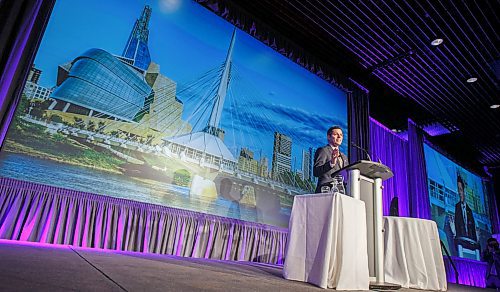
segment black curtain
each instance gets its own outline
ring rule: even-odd
[[[0,7],[0,103],[0,149],[3,144],[8,128],[13,118],[16,107],[19,102],[25,81],[47,23],[54,4],[56,0],[0,0]]]
[[[428,186],[428,180],[424,149],[424,143],[425,135],[423,129],[410,119],[408,121],[408,158],[407,167],[408,171],[409,197],[410,217],[426,219],[432,220],[430,200]]]
[[[361,160],[367,160],[368,158],[366,154],[370,152],[370,131],[369,108],[369,94],[367,90],[355,82],[351,80],[348,86],[353,89],[348,94],[348,108],[349,130],[349,155],[351,163]],[[366,153],[362,150],[360,148],[366,150]],[[357,146],[356,148],[353,144]]]

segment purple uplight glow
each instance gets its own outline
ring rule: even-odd
[[[179,233],[177,234],[177,238],[184,238],[185,226],[185,224],[180,224],[183,223],[179,219],[177,229]],[[177,243],[177,248],[175,254],[176,256],[180,256],[182,254],[183,246],[184,243],[180,240]]]
[[[391,169],[394,174],[392,178],[383,182],[383,213],[385,216],[390,215],[391,203],[396,197],[398,204],[398,210],[399,216],[406,216],[410,215],[409,208],[408,171],[407,172],[408,150],[407,141],[403,140],[386,127],[374,119],[370,117],[370,141],[372,157],[376,160],[380,161]]]
[[[19,69],[19,63],[23,55],[37,16],[40,10],[43,1],[39,0],[33,6],[26,21],[22,23],[13,45],[12,52],[8,58],[5,65],[5,69],[0,78],[0,108],[6,108],[5,115],[4,117],[0,117],[1,124],[0,125],[0,146],[2,145],[7,133],[10,123],[14,116],[18,101],[16,102],[12,102],[9,108],[9,100],[13,99],[12,96],[7,96],[11,88],[14,77]]]
[[[67,249],[70,245],[58,244],[49,243],[35,242],[17,240],[5,239],[0,239],[0,244],[10,244],[22,246],[28,246],[40,248],[61,249]]]
[[[451,133],[449,130],[439,123],[432,123],[432,124],[424,126],[423,129],[429,136],[437,136]]]
[[[282,252],[286,244],[288,230],[283,228],[183,210],[86,193],[5,178],[0,178],[0,211],[3,215],[0,219],[0,238],[15,239],[21,238],[31,241],[53,244],[70,244],[74,246],[136,252],[170,254],[178,256],[227,260],[237,260],[267,262],[273,264],[283,264]],[[247,247],[251,254],[246,254]],[[236,237],[239,241],[233,242]]]
[[[209,238],[207,248],[205,253],[204,258],[209,258],[210,256],[210,252],[212,248],[213,243],[214,229],[214,222],[211,222],[209,232]]]
[[[231,224],[231,226],[229,230],[229,235],[227,243],[228,245],[224,259],[225,260],[229,260],[230,258],[230,253],[232,245],[233,240],[234,226],[235,228],[234,224]]]
[[[283,256],[287,240],[288,233],[286,229],[182,210],[68,190],[4,178],[0,178],[0,208],[4,215],[0,222],[0,238],[18,238],[19,234],[33,242],[15,241],[19,244],[50,248],[68,248],[69,244],[83,250],[130,254],[136,255],[140,252],[176,256],[224,260],[236,260],[265,262],[275,265],[284,263]],[[386,191],[394,189],[398,195],[400,206],[400,215],[404,216],[409,204],[404,192],[397,189],[406,184],[397,178],[406,172],[398,166],[405,167],[404,159],[398,154],[393,161],[384,161],[395,171],[394,188],[387,186]],[[477,278],[477,268],[484,264],[474,261],[464,261],[468,265],[460,266],[461,284],[482,285]],[[372,119],[372,126],[379,126],[380,130],[402,145],[408,142],[399,139],[390,131]],[[196,237],[195,249],[190,247]],[[387,200],[383,208],[387,210]],[[4,239],[0,242],[12,242]],[[398,153],[392,149],[390,153]]]
[[[41,196],[31,205],[24,205],[19,201],[12,205],[13,210],[19,211],[20,217],[12,216],[0,223],[0,236],[18,236],[20,240],[15,243],[50,248],[67,248],[66,243],[70,243],[82,250],[132,254],[139,252],[158,252],[161,243],[147,229],[153,226],[154,216],[147,208],[152,206],[135,204],[134,207],[141,206],[130,216],[117,215],[118,219],[109,214],[116,214],[118,209],[127,212],[128,203],[117,200],[108,206],[103,204],[107,199],[91,200],[87,197],[74,200],[68,197],[54,199],[44,202]],[[404,60],[398,68],[377,71],[375,75],[401,94],[410,96],[423,106],[429,100],[428,96],[437,91],[439,96],[464,94],[472,90],[459,87],[448,89],[440,84],[436,85],[425,75],[414,77],[412,73],[424,69],[420,64],[415,65]],[[364,36],[356,33],[356,39],[339,25],[339,30],[343,30],[343,34],[339,36],[330,35],[345,45],[362,60],[361,63],[365,68],[378,63],[374,60],[385,60],[395,56],[392,52],[393,48],[379,33],[374,34],[389,46],[390,50],[385,49],[384,44],[367,35],[373,44],[363,43]],[[254,250],[260,239],[252,237],[252,228],[256,227],[264,233],[269,230],[257,224],[253,226],[243,222],[231,221],[222,254],[224,260],[231,260],[231,249],[238,249],[237,260],[245,260],[247,250]],[[194,247],[190,255],[196,257],[197,250],[202,250],[205,258],[210,258],[215,247],[221,224],[227,223],[226,219],[211,217],[210,221],[200,223],[194,232]],[[170,228],[175,229],[172,250],[176,256],[185,256],[190,234],[186,220],[203,220],[195,214],[189,213],[190,219],[184,217],[173,222]],[[417,56],[425,66],[437,65],[437,77],[445,83],[448,81],[454,85],[464,80],[453,79],[448,63],[455,69],[461,70],[443,53],[444,61],[433,51],[430,56]],[[9,71],[0,78],[0,104],[5,103],[8,86],[14,75],[19,62],[20,54],[26,45],[28,33],[23,33],[16,41],[17,51],[9,59]],[[484,264],[465,260],[459,266],[461,284],[484,287],[483,272]],[[406,163],[409,154],[404,155],[395,151],[384,153],[379,149],[371,151],[386,164],[392,163],[391,168],[399,175],[410,175]],[[401,180],[390,187],[386,186],[384,194],[388,194],[392,197],[385,197],[384,206],[384,214],[388,209],[388,204],[395,194],[399,196],[399,208],[401,216],[409,214],[409,205],[408,190],[404,191],[405,183]],[[267,245],[271,237],[271,253],[277,254],[277,263],[283,263],[283,253],[287,234],[282,232],[274,236],[267,236]],[[407,44],[404,39],[408,38],[403,31],[402,37],[393,31],[396,41],[410,48],[416,44]],[[387,140],[372,138],[372,147],[378,147]],[[8,128],[3,126],[0,133],[0,145]],[[67,206],[75,214],[69,215],[59,206]],[[14,113],[15,105],[7,115],[7,122],[11,119]],[[242,225],[242,234],[237,235],[235,225]],[[161,212],[160,222],[166,221],[166,212]],[[423,128],[432,136],[439,131]],[[413,208],[425,207],[425,201],[411,207]],[[335,28],[326,24],[328,31],[335,31]],[[145,229],[130,230],[135,225]],[[239,243],[233,243],[234,238],[241,238]],[[137,251],[121,251],[136,247]],[[209,230],[207,241],[203,232]],[[0,239],[0,243],[5,241],[12,244],[11,240]],[[28,240],[38,240],[42,242],[21,242]],[[360,29],[364,29],[353,21],[354,26]],[[404,151],[405,146],[398,147],[399,151]],[[371,121],[379,126],[384,126],[374,120]],[[140,239],[136,245],[134,236]],[[162,232],[166,232],[166,228],[161,227]],[[355,5],[362,14],[367,15]],[[38,1],[38,10],[42,1]],[[407,141],[398,141],[403,145]],[[362,1],[368,11],[372,12]],[[42,186],[40,189],[50,190]],[[379,16],[377,20],[383,23]],[[454,278],[448,278],[451,283]],[[95,219],[93,211],[97,214]],[[38,230],[42,230],[40,236]]]
[[[424,139],[423,132],[416,123],[409,119],[408,122],[408,157],[413,158],[408,160],[408,178],[409,190],[409,194],[413,194],[409,197],[410,215],[412,217],[431,220],[431,209],[430,202],[427,179],[427,174],[424,151],[423,147],[424,143]]]
[[[486,288],[486,281],[485,277],[486,273],[487,265],[486,263],[462,258],[453,257],[452,260],[456,267],[458,271],[459,275],[458,280],[458,284],[477,287]],[[447,273],[447,282],[452,283],[457,283],[455,275],[454,270],[448,258],[444,257],[445,268]]]

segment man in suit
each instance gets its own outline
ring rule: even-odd
[[[339,147],[342,143],[343,139],[343,134],[342,129],[338,126],[333,126],[327,130],[327,138],[328,144],[325,146],[317,149],[314,156],[313,176],[318,177],[318,182],[315,193],[320,193],[322,185],[331,187],[334,177],[332,174],[341,168],[348,165],[348,159],[346,155],[340,152]]]
[[[459,174],[457,177],[457,187],[460,200],[455,207],[455,221],[454,219],[455,227],[456,237],[465,237],[477,242],[476,228],[474,219],[471,208],[467,204],[465,198],[464,189],[465,185],[463,180]]]
[[[486,288],[500,288],[500,251],[499,242],[494,238],[489,238],[487,241],[487,248],[483,251],[481,260],[488,263],[486,273]]]

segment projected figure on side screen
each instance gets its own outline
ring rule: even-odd
[[[342,144],[343,138],[343,130],[338,126],[333,126],[328,129],[327,134],[327,138],[328,144],[325,146],[317,149],[314,156],[313,176],[318,177],[318,181],[315,193],[320,193],[326,187],[331,188],[334,181],[338,180],[333,175],[336,171],[349,164],[347,156],[340,152],[339,146]]]
[[[460,201],[456,204],[455,209],[455,227],[456,237],[464,237],[477,241],[476,229],[473,214],[471,208],[467,204],[464,191],[465,185],[463,180],[459,174],[457,177],[457,185]]]
[[[457,185],[460,201],[456,204],[455,209],[455,243],[457,247],[458,255],[460,257],[471,257],[479,260],[480,258],[479,245],[477,241],[477,236],[475,222],[471,208],[467,204],[464,191],[465,187],[465,183],[460,175],[457,175]]]

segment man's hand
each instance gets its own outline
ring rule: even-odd
[[[339,156],[339,152],[338,148],[334,148],[336,149],[333,149],[331,158],[331,162],[334,166],[336,164],[337,160],[337,159]]]
[[[454,217],[455,216],[448,215],[449,217],[450,228],[452,232],[454,237],[456,236],[455,222]]]

